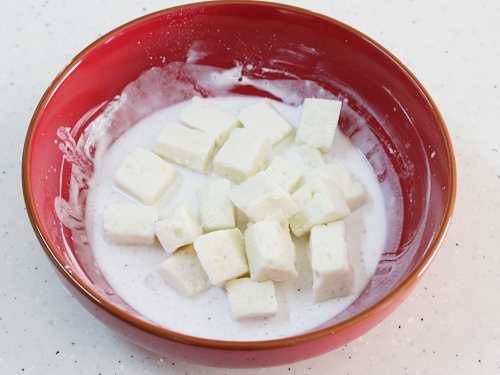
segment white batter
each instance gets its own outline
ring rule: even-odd
[[[185,102],[156,112],[138,123],[123,134],[95,164],[95,172],[89,192],[86,208],[86,223],[89,240],[99,267],[113,288],[124,300],[148,319],[175,331],[206,338],[236,340],[262,340],[290,336],[311,330],[338,314],[356,299],[374,272],[384,246],[386,231],[386,221],[383,197],[375,175],[365,157],[337,130],[332,152],[325,159],[337,158],[361,181],[367,190],[368,202],[346,219],[348,234],[347,240],[355,273],[354,293],[347,297],[334,299],[314,304],[312,293],[312,277],[307,254],[307,241],[296,239],[298,280],[276,284],[279,309],[277,315],[269,319],[243,322],[232,320],[224,289],[214,287],[193,298],[181,296],[166,284],[154,270],[167,256],[159,245],[150,247],[116,246],[103,237],[102,222],[102,213],[108,205],[133,199],[114,188],[112,176],[127,154],[137,147],[152,149],[159,132],[165,124],[178,119]],[[177,165],[181,178],[179,184],[158,204],[172,206],[186,200],[196,205],[196,190],[213,176],[196,173]],[[222,98],[210,99],[222,108],[236,114],[241,107],[252,104],[260,98],[233,96]],[[276,107],[293,125],[297,126],[301,108],[276,103]],[[293,144],[284,144],[275,152],[290,158]]]

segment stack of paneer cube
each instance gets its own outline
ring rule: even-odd
[[[295,133],[295,151],[303,162],[300,166],[272,152],[275,146],[291,138],[295,130],[266,98],[241,110],[238,116],[227,113],[205,99],[193,98],[191,103],[181,111],[179,122],[167,124],[159,135],[153,151],[138,149],[128,155],[116,172],[114,180],[117,187],[137,200],[137,204],[123,204],[107,207],[104,216],[104,232],[110,240],[121,245],[151,245],[159,242],[169,257],[159,266],[159,272],[168,284],[183,295],[194,296],[213,286],[226,288],[231,314],[235,319],[264,318],[276,314],[278,307],[274,283],[284,283],[297,277],[294,237],[309,235],[310,260],[313,273],[313,292],[316,302],[347,295],[352,291],[353,274],[347,249],[344,218],[363,203],[365,194],[362,184],[337,162],[324,163],[323,154],[331,149],[341,110],[341,101],[309,98],[304,101],[300,123]],[[178,177],[172,162],[201,173],[213,171],[216,176],[199,189],[197,213],[187,203],[159,211],[156,204],[168,189],[172,189]]]

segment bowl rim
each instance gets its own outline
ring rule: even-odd
[[[338,333],[370,319],[391,306],[396,306],[413,287],[428,267],[435,256],[448,230],[456,201],[457,169],[451,138],[444,120],[435,103],[428,92],[415,76],[399,59],[373,39],[352,27],[331,17],[299,7],[266,1],[240,0],[218,0],[185,4],[167,8],[142,16],[119,26],[92,42],[80,52],[59,72],[45,91],[32,116],[26,133],[22,158],[22,180],[23,194],[29,218],[34,231],[46,254],[63,276],[87,299],[123,322],[154,336],[188,345],[227,350],[260,350],[292,346],[319,339],[325,336]],[[31,149],[32,132],[41,113],[60,84],[74,68],[82,57],[97,45],[126,28],[162,14],[167,14],[181,9],[225,5],[230,6],[239,4],[282,9],[320,18],[357,36],[370,44],[395,63],[416,85],[431,107],[443,135],[449,159],[449,179],[450,183],[444,216],[436,235],[423,259],[405,279],[382,299],[374,305],[349,319],[315,331],[282,338],[258,341],[235,341],[204,338],[173,331],[132,315],[125,310],[101,298],[77,275],[71,273],[59,261],[50,248],[49,241],[42,232],[32,199],[30,184],[30,167],[28,162]]]

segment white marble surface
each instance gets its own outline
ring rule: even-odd
[[[74,1],[68,0],[4,0],[0,16],[0,38],[2,50],[0,64],[0,209],[0,374],[125,374],[338,374],[499,374],[500,368],[500,222],[497,215],[500,210],[500,44],[500,4],[497,0],[483,1],[395,1],[330,0],[288,1],[336,17],[375,38],[401,58],[430,91],[440,107],[453,137],[459,166],[459,193],[455,218],[442,249],[417,289],[394,314],[366,335],[341,349],[323,356],[288,366],[257,370],[230,370],[212,369],[176,362],[150,354],[124,341],[99,323],[79,306],[77,302],[64,291],[34,236],[26,218],[21,192],[20,165],[22,146],[28,121],[43,91],[57,72],[83,47],[112,28],[145,13],[175,4],[181,1],[101,0]]]

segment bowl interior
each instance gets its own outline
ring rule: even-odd
[[[260,79],[301,79],[314,81],[332,93],[348,100],[350,106],[366,121],[362,126],[344,112],[339,126],[361,150],[371,164],[382,187],[389,214],[389,231],[385,248],[375,274],[359,298],[344,312],[330,321],[324,323],[323,327],[351,317],[376,304],[398,286],[433,250],[431,246],[445,221],[452,194],[451,154],[444,129],[433,105],[412,76],[381,48],[344,25],[292,8],[266,4],[230,4],[213,3],[177,8],[145,17],[107,35],[77,57],[55,81],[42,100],[33,119],[26,143],[24,166],[25,193],[30,214],[40,236],[63,273],[71,278],[99,300],[114,304],[133,315],[138,314],[116,295],[96,267],[91,250],[86,242],[63,225],[56,212],[56,197],[69,198],[72,163],[63,157],[59,144],[62,136],[60,127],[67,127],[69,136],[78,139],[86,127],[125,86],[149,69],[192,58],[193,46],[204,53],[197,56],[197,63],[225,68],[241,65],[245,76]],[[120,120],[129,125],[145,115],[134,111]],[[67,210],[66,214],[81,224],[83,213]],[[238,93],[264,95],[251,87],[238,88]],[[76,147],[69,138],[64,147]]]

